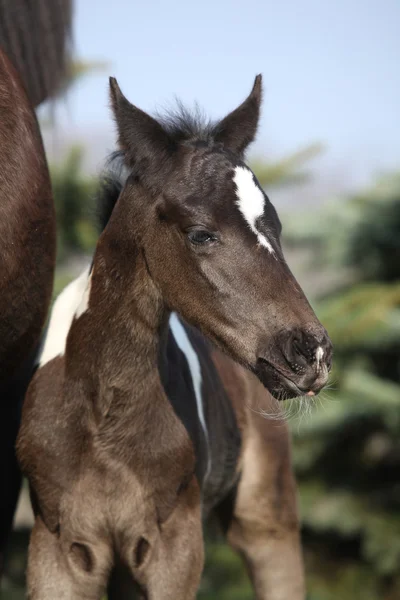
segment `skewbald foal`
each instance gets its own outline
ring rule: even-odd
[[[18,443],[18,457],[30,483],[36,519],[29,551],[28,583],[31,600],[100,599],[108,587],[109,598],[131,598],[133,593],[152,600],[189,600],[195,598],[203,566],[202,517],[215,510],[220,516],[230,542],[245,558],[258,600],[302,600],[304,591],[295,494],[287,431],[262,418],[253,410],[275,402],[265,389],[280,399],[316,393],[326,384],[331,361],[331,343],[284,260],[279,240],[281,228],[277,213],[242,157],[256,133],[261,103],[261,79],[259,75],[247,100],[221,121],[205,124],[183,112],[159,122],[128,102],[113,78],[109,81],[125,176],[106,178],[103,194],[103,228],[90,270],[65,290],[53,309],[67,323],[65,345],[54,345],[51,322],[40,365],[28,391]]]

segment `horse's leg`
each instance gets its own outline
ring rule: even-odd
[[[177,529],[165,533],[162,537],[157,559],[149,568],[147,574],[144,598],[150,598],[154,600],[196,600],[204,562],[204,554],[201,517],[196,528],[183,519],[177,523]]]
[[[250,413],[248,424],[249,428],[244,437],[244,445],[242,471],[233,507],[232,519],[227,530],[228,540],[244,559],[254,586],[257,600],[303,600],[305,595],[303,568],[299,532],[297,509],[296,486],[291,467],[289,435],[285,424],[269,421],[255,413]]]
[[[19,425],[19,407],[17,403],[17,399],[10,397],[10,394],[4,393],[4,397],[0,397],[2,414],[0,420],[0,486],[2,490],[0,493],[0,579],[3,570],[5,549],[6,545],[11,529],[15,510],[19,494],[21,482],[21,473],[17,462],[15,450],[15,443]],[[0,396],[3,395],[0,390]]]
[[[49,531],[40,517],[37,517],[31,536],[28,561],[27,582],[28,600],[101,600],[105,592],[113,554],[105,544],[100,544],[90,548],[79,543],[69,544],[58,535]]]
[[[21,410],[25,393],[32,375],[34,359],[36,352],[36,348],[19,367],[16,374],[5,382],[0,383],[0,403],[1,407],[0,430],[0,486],[1,490],[0,495],[0,577],[1,579],[6,544],[11,530],[13,519],[20,491],[22,476],[17,460],[15,448],[16,439],[21,419]]]
[[[118,569],[114,571],[111,583],[112,600],[130,600],[134,597],[135,581],[139,595],[135,598],[157,600],[195,600],[200,582],[204,561],[203,537],[199,488],[194,476],[186,490],[180,492],[178,503],[166,519],[159,522],[148,522],[143,529],[143,537],[131,534],[129,543],[125,543],[120,558],[123,563],[130,566],[131,582],[124,572],[118,578]],[[123,533],[127,538],[127,528]]]
[[[143,574],[138,576],[143,582],[141,587],[137,584],[128,568],[122,566],[116,567],[113,571],[108,585],[107,594],[108,600],[145,600],[149,597],[153,600],[194,600],[197,594],[203,565],[203,552],[202,543],[194,543],[193,539],[189,540],[184,531],[186,524],[183,520],[180,524],[182,531],[181,535],[175,535],[165,544],[161,538],[160,547],[155,549],[156,560],[151,560],[149,566],[139,569]]]

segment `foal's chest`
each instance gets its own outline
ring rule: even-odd
[[[196,329],[183,324],[176,315],[172,314],[166,354],[160,364],[161,379],[168,398],[175,412],[185,427],[194,446],[196,458],[196,475],[201,485],[203,501],[203,511],[206,513],[223,499],[238,479],[238,463],[241,445],[241,438],[232,404],[211,357],[211,347]]]

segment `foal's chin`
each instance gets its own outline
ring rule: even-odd
[[[301,397],[313,395],[302,390],[291,380],[278,371],[269,363],[265,361],[259,361],[254,371],[255,374],[260,381],[268,391],[276,400],[281,401],[292,399],[297,397]]]

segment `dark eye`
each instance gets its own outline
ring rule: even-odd
[[[202,245],[210,243],[216,241],[216,236],[212,233],[205,230],[190,230],[187,235],[190,242],[195,245]]]

